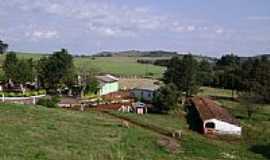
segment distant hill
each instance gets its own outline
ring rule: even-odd
[[[122,56],[131,57],[170,57],[179,55],[176,53],[178,52],[161,51],[162,50],[154,51],[143,51],[131,50],[127,50],[129,51],[112,52],[107,51],[101,52],[92,56],[97,57],[112,57],[119,56],[124,57]]]

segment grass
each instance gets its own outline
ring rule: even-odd
[[[108,73],[120,76],[137,76],[142,77],[151,75],[152,77],[156,78],[160,78],[165,70],[165,67],[156,66],[149,64],[143,64],[137,63],[137,59],[140,59],[140,57],[98,57],[94,59],[88,57],[80,58],[76,57],[78,58],[74,58],[74,62],[76,67],[82,67],[91,69],[93,68],[103,73]],[[47,54],[27,53],[17,53],[18,58],[26,58],[24,59],[32,58],[36,61]],[[0,62],[2,65],[5,58],[5,55],[0,55]],[[146,59],[153,59],[150,57],[146,57]],[[158,57],[156,58],[154,59],[158,59]]]
[[[135,57],[98,57],[94,59],[88,58],[75,58],[75,65],[78,66],[84,66],[90,68],[95,68],[99,71],[105,73],[109,73],[121,76],[137,76],[142,77],[151,74],[156,78],[160,78],[162,75],[165,69],[164,67],[155,66],[150,64],[143,64],[137,63],[137,58]]]
[[[17,105],[0,105],[0,159],[10,160],[17,159],[24,159],[28,160],[35,159],[41,160],[50,159],[83,159],[102,159],[106,160],[117,159],[131,160],[140,159],[185,159],[189,160],[204,159],[234,159],[238,160],[247,159],[255,159],[262,160],[269,159],[269,124],[270,111],[267,107],[256,114],[253,119],[249,120],[245,119],[245,113],[241,111],[241,104],[231,100],[221,99],[217,101],[225,106],[236,116],[241,116],[241,123],[244,128],[244,132],[248,132],[253,134],[249,138],[254,140],[249,146],[243,138],[236,141],[230,141],[209,139],[195,132],[189,130],[183,113],[175,112],[168,114],[148,114],[143,116],[130,113],[124,113],[112,112],[128,118],[140,123],[165,129],[171,132],[181,129],[183,133],[183,137],[180,142],[181,146],[178,153],[172,153],[167,151],[166,147],[158,145],[158,141],[162,136],[150,130],[133,125],[128,128],[122,127],[122,122],[118,119],[102,113],[93,111],[87,112],[79,112],[56,109],[49,109],[44,107],[40,107]]]
[[[47,159],[53,160],[70,159],[88,159],[102,159],[106,160],[115,159],[155,159],[176,158],[175,155],[170,154],[156,144],[157,135],[141,128],[127,128],[121,127],[120,121],[100,113],[92,112],[82,113],[56,109],[49,109],[42,107],[38,107],[15,105],[0,105],[0,159],[10,160],[15,159],[26,159],[24,160],[38,159],[42,160]]]

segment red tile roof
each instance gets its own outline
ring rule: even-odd
[[[191,98],[190,101],[195,108],[196,108],[199,113],[200,117],[203,121],[211,119],[215,119],[219,120],[236,125],[240,125],[239,121],[232,116],[227,110],[223,108],[218,105],[212,100],[208,98],[200,97],[193,97],[195,98]]]

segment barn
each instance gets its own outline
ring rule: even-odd
[[[208,98],[200,97],[194,97],[189,99],[188,98],[186,105],[187,115],[187,119],[191,129],[198,131],[204,134],[217,134],[222,135],[226,134],[233,135],[241,135],[242,129],[238,120],[233,117],[227,110],[221,107],[212,100]]]

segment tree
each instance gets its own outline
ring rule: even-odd
[[[170,61],[168,65],[167,69],[164,75],[164,82],[167,84],[171,83],[175,84],[175,85],[179,91],[184,91],[186,95],[186,96],[190,96],[198,91],[199,85],[200,84],[198,76],[198,64],[197,60],[193,58],[193,56],[189,54],[190,55],[185,55],[181,60],[177,57],[173,57]]]
[[[232,97],[234,97],[234,92],[235,90],[239,90],[240,83],[240,58],[237,56],[233,54],[230,54],[222,56],[218,61],[217,61],[215,69],[218,74],[215,74],[218,76],[215,78],[217,83],[218,82],[217,86],[224,88],[233,90],[232,91]]]
[[[53,53],[54,54],[48,57],[45,57],[39,60],[38,65],[38,78],[42,86],[47,89],[51,89],[55,91],[60,88],[62,88],[65,86],[69,86],[73,84],[74,84],[75,80],[76,76],[75,78],[73,59],[72,55],[70,55],[66,49],[62,49],[61,51]]]
[[[92,68],[87,67],[87,68],[85,67],[86,63],[85,65],[81,65],[81,66],[77,68],[79,77],[79,84],[81,88],[81,96],[84,96],[86,92],[87,93],[96,93],[98,91],[99,85],[99,84],[95,77],[97,75],[98,71],[97,69],[92,67]]]
[[[11,52],[7,54],[6,57],[5,62],[4,60],[3,68],[5,75],[6,79],[11,80],[16,80],[18,67],[17,66],[18,60],[15,53],[13,52]]]
[[[251,93],[251,92],[257,96],[258,96],[262,97],[261,101],[266,102],[270,102],[270,80],[269,82],[270,76],[270,61],[266,58],[262,57],[261,59],[256,59],[254,60],[250,59],[245,62],[241,65],[241,73],[238,75],[241,75],[241,79],[240,88],[242,92],[246,92]]]
[[[17,64],[16,65],[17,71],[15,77],[13,81],[15,81],[17,83],[21,84],[25,84],[27,82],[33,82],[35,77],[34,72],[34,66],[33,59],[27,59],[29,60],[21,59],[23,60],[18,60]]]
[[[8,44],[4,43],[1,39],[0,41],[0,54],[4,54],[7,50],[8,48]]]
[[[241,92],[239,95],[240,102],[244,108],[245,112],[246,111],[248,119],[251,119],[253,114],[254,114],[258,111],[259,107],[258,104],[261,102],[262,98],[262,97],[251,91],[252,92]]]
[[[198,74],[199,74],[198,76],[199,80],[202,85],[207,86],[211,85],[213,82],[213,69],[210,63],[206,60],[202,60],[199,64],[199,70]]]
[[[158,90],[154,99],[154,103],[156,107],[157,107],[160,112],[168,112],[169,110],[176,109],[178,104],[178,100],[180,96],[180,94],[177,88],[174,84],[170,83],[162,87]]]

